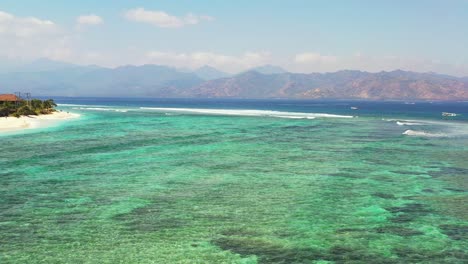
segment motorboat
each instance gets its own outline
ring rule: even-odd
[[[447,117],[454,117],[458,115],[455,113],[446,112],[442,112],[442,116]]]

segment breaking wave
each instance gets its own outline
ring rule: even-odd
[[[128,109],[120,109],[110,108],[92,107],[75,107],[71,109],[80,110],[98,111],[105,111],[122,112],[128,112]]]
[[[447,134],[439,133],[431,133],[423,131],[409,130],[407,130],[402,133],[404,135],[413,136],[430,137],[445,137],[449,136]]]
[[[220,109],[213,109],[179,108],[166,108],[144,107],[140,107],[140,109],[147,110],[151,110],[160,112],[179,113],[195,114],[216,115],[239,116],[253,116],[274,117],[279,118],[302,119],[329,118],[353,118],[354,116],[339,115],[319,113],[310,113],[288,112],[265,110],[242,110]]]
[[[413,120],[391,119],[382,119],[383,121],[392,122],[399,126],[404,126],[408,127],[402,134],[407,136],[428,137],[436,138],[437,137],[468,137],[468,123],[464,122],[439,120]]]
[[[400,126],[409,126],[420,125],[424,125],[421,123],[412,122],[402,121],[397,121],[396,124]]]
[[[69,104],[60,103],[56,104],[59,106],[70,107],[92,107],[90,106],[95,107],[105,107],[107,106],[99,105],[94,105],[78,104]]]
[[[401,134],[409,136],[430,137],[464,137],[468,136],[468,123],[456,122],[435,121],[425,120],[405,120],[403,121],[396,121],[397,125],[402,126],[407,126],[411,129],[406,130]],[[415,129],[416,125],[419,129]]]

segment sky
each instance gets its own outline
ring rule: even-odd
[[[146,0],[90,0],[70,1],[0,0],[0,66],[4,67],[43,58],[83,65],[96,65],[108,67],[127,65],[159,64],[192,69],[207,65],[232,73],[267,64],[277,65],[293,72],[329,72],[346,69],[376,72],[399,69],[421,72],[435,72],[459,76],[468,76],[468,0],[380,0],[328,0],[324,1],[304,0],[238,0],[234,1],[180,0],[164,1]]]

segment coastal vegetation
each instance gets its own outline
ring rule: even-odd
[[[11,116],[16,117],[33,115],[37,115],[50,114],[56,111],[55,108],[57,105],[53,99],[42,100],[36,99],[30,100],[22,100],[15,102],[8,101],[0,102],[0,117],[6,117]]]

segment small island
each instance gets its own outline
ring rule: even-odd
[[[14,94],[0,94],[0,132],[9,132],[27,129],[43,127],[55,123],[55,121],[79,117],[78,114],[67,113],[54,109],[57,105],[53,99],[42,100],[38,99],[24,99]]]
[[[52,98],[44,101],[38,99],[24,100],[15,95],[11,94],[4,94],[0,96],[0,117],[6,117],[11,116],[19,118],[19,117],[24,116],[50,114],[56,112],[55,108],[57,105]]]

